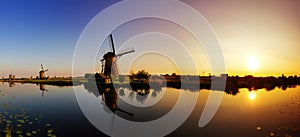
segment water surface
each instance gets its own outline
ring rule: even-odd
[[[39,85],[31,84],[17,84],[10,88],[8,84],[3,84],[0,86],[1,94],[0,107],[1,111],[0,132],[3,137],[6,133],[9,126],[13,135],[34,136],[72,136],[76,135],[95,136],[106,136],[93,126],[83,114],[77,102],[73,88],[79,89],[82,93],[95,98],[94,105],[102,105],[101,108],[105,109],[104,105],[108,106],[104,112],[108,113],[112,113],[111,111],[127,120],[142,122],[154,120],[163,116],[173,108],[181,92],[187,92],[192,95],[199,94],[197,103],[192,113],[186,121],[177,129],[167,136],[228,136],[235,137],[246,136],[250,137],[263,136],[300,136],[300,87],[290,88],[284,90],[277,88],[271,91],[266,91],[264,88],[256,91],[248,91],[248,89],[241,89],[237,95],[224,94],[221,106],[212,120],[204,127],[198,127],[198,122],[210,92],[210,90],[202,89],[198,91],[183,90],[171,88],[152,89],[140,92],[133,91],[127,88],[121,88],[110,91],[104,91],[104,94],[96,88],[91,88],[85,85],[73,87],[60,87],[45,85],[41,90]],[[116,110],[115,106],[119,107]]]

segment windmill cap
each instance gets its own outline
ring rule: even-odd
[[[103,57],[104,59],[108,57],[115,57],[116,56],[115,53],[111,52],[106,53]]]

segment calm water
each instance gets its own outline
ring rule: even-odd
[[[109,92],[119,97],[115,100],[108,97],[112,97],[106,94],[101,95],[97,89],[82,85],[75,87],[83,94],[92,98],[90,101],[93,105],[106,105],[118,115],[129,120],[143,122],[157,119],[163,116],[171,110],[179,97],[181,92],[186,92],[191,95],[195,95],[199,94],[197,103],[192,113],[186,121],[177,129],[167,136],[228,136],[235,137],[245,136],[249,137],[264,136],[300,136],[300,87],[290,88],[284,91],[277,88],[271,91],[267,91],[263,89],[250,92],[246,89],[240,89],[240,93],[234,96],[225,93],[220,107],[213,119],[203,128],[198,128],[198,122],[201,114],[210,92],[209,90],[191,91],[187,90],[183,91],[171,88],[151,89],[148,94],[142,96],[126,88],[120,88]],[[0,86],[0,126],[0,136],[4,136],[7,131],[7,127],[11,127],[13,136],[23,135],[24,136],[73,136],[77,135],[94,136],[106,136],[96,129],[83,114],[77,102],[73,87],[60,87],[45,85],[45,91],[40,90],[40,87],[34,84],[17,84],[12,87],[5,83]],[[114,105],[118,106],[118,110],[114,109]],[[105,110],[108,114],[111,110]],[[134,108],[132,105],[139,106]]]

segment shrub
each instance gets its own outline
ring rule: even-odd
[[[151,75],[146,71],[142,69],[143,70],[141,70],[136,73],[134,73],[132,72],[130,76],[129,76],[131,81],[146,82],[148,82]]]

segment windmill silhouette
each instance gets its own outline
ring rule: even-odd
[[[48,79],[47,78],[45,75],[45,72],[49,71],[48,70],[47,68],[45,71],[43,64],[41,64],[41,70],[39,72],[39,79],[42,80]]]
[[[119,74],[116,62],[120,57],[126,54],[128,54],[136,51],[134,49],[126,50],[125,51],[118,54],[116,54],[115,47],[112,34],[109,35],[109,40],[112,51],[110,51],[105,54],[104,55],[102,59],[100,60],[102,64],[101,69],[101,73],[95,75],[96,80],[107,83],[111,83],[112,79],[113,79],[117,78]]]

